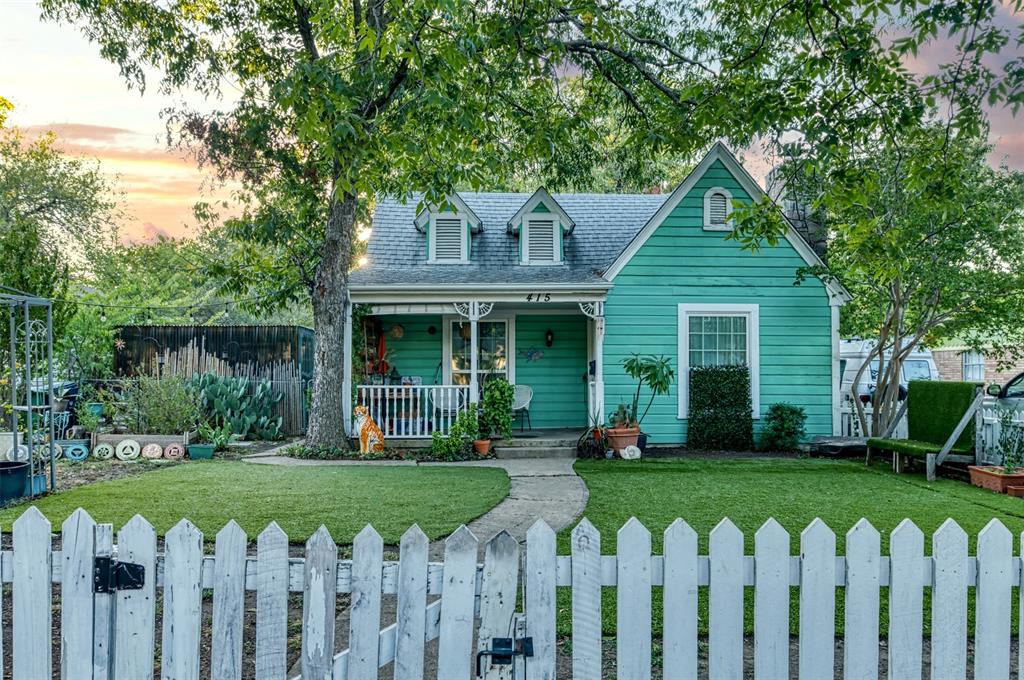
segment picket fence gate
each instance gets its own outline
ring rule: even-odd
[[[369,525],[355,537],[351,560],[339,560],[336,544],[323,526],[308,540],[304,558],[289,558],[287,535],[273,522],[257,537],[255,555],[249,553],[247,535],[232,521],[217,534],[213,556],[204,553],[203,534],[185,519],[170,530],[161,554],[153,527],[138,515],[117,532],[79,509],[62,524],[61,550],[52,550],[49,521],[33,506],[13,524],[12,549],[0,554],[2,582],[13,584],[13,679],[38,680],[51,677],[51,583],[60,586],[60,678],[133,679],[153,678],[158,590],[162,590],[161,679],[194,679],[200,676],[204,589],[212,589],[211,679],[232,680],[242,677],[245,593],[255,591],[255,676],[261,680],[287,678],[288,593],[303,593],[301,656],[303,680],[366,680],[391,663],[395,680],[423,680],[425,643],[437,639],[437,679],[468,680],[475,675],[475,658],[496,637],[530,638],[534,655],[514,658],[515,666],[496,665],[483,656],[483,678],[555,680],[557,588],[571,588],[571,664],[575,680],[602,678],[601,588],[616,588],[617,635],[614,673],[618,680],[648,680],[652,673],[652,599],[659,586],[663,600],[662,670],[665,680],[698,678],[698,594],[708,589],[707,670],[711,680],[739,679],[751,671],[760,680],[833,678],[836,587],[843,588],[845,626],[842,665],[845,678],[878,678],[880,588],[889,588],[888,679],[922,679],[924,591],[931,589],[931,679],[966,679],[969,635],[974,634],[973,678],[1009,680],[1011,670],[1011,597],[1021,578],[1021,558],[1013,554],[1013,535],[995,518],[978,534],[976,555],[969,555],[967,533],[950,519],[933,534],[932,555],[924,554],[925,534],[906,519],[889,536],[889,555],[881,555],[881,534],[865,519],[846,532],[846,556],[836,554],[836,533],[817,519],[799,534],[799,554],[793,556],[791,535],[772,518],[754,534],[753,555],[745,555],[744,534],[726,518],[709,533],[709,555],[698,555],[698,534],[680,518],[664,530],[662,555],[652,555],[650,531],[633,518],[616,533],[616,555],[602,555],[601,533],[585,518],[571,533],[571,556],[556,556],[556,534],[541,521],[529,529],[523,561],[518,543],[505,531],[487,542],[483,564],[477,562],[478,539],[464,526],[447,538],[443,563],[428,563],[428,539],[415,525],[402,536],[398,562],[384,561],[382,537]],[[337,594],[350,595],[348,649],[334,653]],[[753,588],[753,668],[744,669],[744,591]],[[790,588],[799,588],[798,662],[790,668]],[[131,573],[98,569],[109,558],[145,569],[140,589],[130,589]],[[396,622],[382,627],[382,596],[397,596]],[[975,589],[975,630],[968,631],[968,592]],[[521,571],[524,614],[516,613]],[[112,590],[97,593],[96,576]]]

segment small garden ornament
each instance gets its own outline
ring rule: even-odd
[[[382,452],[385,447],[385,441],[383,433],[378,425],[370,415],[367,407],[361,405],[354,408],[356,430],[359,436],[360,453]]]

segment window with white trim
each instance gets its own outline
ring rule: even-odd
[[[524,220],[522,232],[523,244],[523,262],[529,264],[553,264],[560,262],[560,226],[558,220],[553,216],[538,217],[532,216]]]
[[[727,189],[720,187],[713,187],[704,194],[704,229],[709,230],[732,230],[728,216],[732,209],[732,195]]]
[[[466,223],[461,216],[451,213],[443,213],[432,216],[430,226],[430,261],[439,263],[450,262],[463,262],[468,261]]]
[[[477,383],[482,386],[489,380],[497,378],[509,379],[510,361],[509,341],[510,333],[509,322],[505,319],[487,321],[479,320],[477,331],[478,364],[477,369]],[[463,320],[451,320],[449,338],[449,367],[451,383],[458,385],[469,385],[471,381],[471,360],[472,345],[471,322]]]
[[[730,365],[747,365],[750,370],[751,395],[753,416],[759,418],[759,306],[755,304],[679,304],[678,309],[678,355],[680,367],[680,384],[678,410],[679,418],[688,418],[690,370],[696,367]]]
[[[967,351],[962,354],[963,359],[963,381],[974,381],[981,382],[985,380],[985,360],[984,356],[981,352],[973,351]]]

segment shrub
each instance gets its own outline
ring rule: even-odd
[[[514,389],[508,381],[500,378],[487,381],[483,397],[483,404],[479,420],[479,437],[488,438],[492,435],[499,435],[504,438],[511,438],[512,426],[512,409],[514,397]]]
[[[473,408],[459,413],[451,427],[448,436],[436,431],[432,433],[431,453],[440,460],[460,460],[466,456],[474,439],[478,437],[479,427],[477,415]]]
[[[282,418],[274,415],[275,406],[281,401],[283,394],[274,392],[268,380],[259,381],[250,392],[249,379],[220,376],[208,373],[192,379],[191,386],[200,396],[200,403],[206,418],[222,427],[227,425],[233,434],[242,439],[270,440],[280,438]]]
[[[786,403],[774,403],[769,408],[765,417],[761,437],[761,448],[770,451],[796,451],[806,435],[806,411],[801,407]]]
[[[688,432],[688,444],[690,448],[701,450],[750,450],[753,446],[753,425],[749,369],[745,366],[711,366],[690,368]]]
[[[128,384],[122,396],[124,414],[130,420],[135,419],[138,434],[176,434],[192,430],[197,424],[200,414],[198,397],[184,380],[175,376],[160,378],[143,376]]]
[[[974,400],[981,383],[952,381],[909,381],[908,386],[908,439],[943,444],[953,432],[961,419]],[[974,423],[973,418],[954,445],[957,450],[971,450],[974,446]]]

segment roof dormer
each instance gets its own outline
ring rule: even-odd
[[[564,239],[571,234],[575,224],[565,211],[545,189],[541,186],[508,222],[508,232],[519,237],[520,264],[539,265],[561,264],[564,260]]]
[[[467,204],[456,194],[451,194],[442,205],[427,205],[416,215],[415,224],[417,230],[427,233],[427,253],[428,263],[451,264],[466,263],[470,261],[471,245],[471,235],[482,230],[482,222]]]

